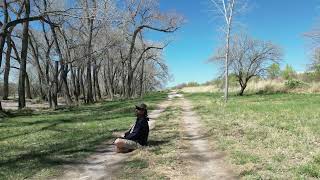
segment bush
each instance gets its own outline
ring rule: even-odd
[[[289,89],[293,89],[305,87],[307,84],[301,81],[293,79],[289,80],[285,82],[285,87]]]

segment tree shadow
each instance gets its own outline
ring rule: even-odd
[[[65,107],[56,111],[50,111],[34,112],[36,111],[9,112],[9,115],[0,121],[0,141],[7,141],[8,145],[1,147],[0,152],[3,158],[0,158],[0,179],[6,179],[9,177],[30,177],[45,169],[51,169],[63,165],[74,165],[86,163],[82,160],[89,155],[95,153],[107,153],[112,151],[110,149],[97,147],[103,142],[112,138],[111,131],[124,131],[130,117],[134,118],[133,112],[134,106],[138,100],[125,100],[127,101],[102,102],[98,105],[88,105],[77,107]],[[160,96],[148,97],[148,102],[156,102],[164,99],[164,95]],[[167,143],[162,141],[151,141],[151,146],[155,146]],[[90,125],[81,126],[86,122]],[[123,120],[127,122],[120,122]]]

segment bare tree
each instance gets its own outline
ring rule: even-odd
[[[320,71],[320,29],[318,24],[316,27],[315,27],[310,31],[304,34],[304,35],[311,43],[311,59],[310,70],[311,70],[315,71],[319,73]]]
[[[20,68],[19,73],[19,86],[18,90],[19,98],[19,109],[26,107],[25,94],[26,69],[27,59],[28,50],[29,38],[29,21],[24,21],[26,22],[23,22],[22,43],[21,56]],[[30,0],[25,0],[24,5],[25,10],[25,14],[24,18],[27,19],[29,18],[30,14]]]
[[[1,54],[0,61],[2,61],[2,55],[5,54],[5,64],[4,75],[5,87],[9,88],[9,79],[14,79],[15,83],[19,82],[19,108],[26,107],[25,97],[40,96],[44,100],[48,101],[50,108],[56,109],[58,105],[58,99],[63,98],[67,104],[72,104],[74,98],[78,105],[82,99],[85,104],[100,100],[104,95],[112,98],[120,96],[130,98],[137,95],[141,96],[144,92],[156,89],[162,86],[168,76],[166,64],[160,57],[165,43],[150,41],[143,33],[147,31],[154,31],[166,33],[175,32],[181,24],[182,18],[175,13],[160,12],[158,0],[126,0],[122,7],[114,0],[76,0],[74,5],[55,0],[3,0],[0,4],[0,9],[3,17],[0,21],[0,44]],[[19,69],[19,80],[11,77],[10,68]],[[104,88],[105,92],[100,91]]]
[[[212,3],[214,7],[216,12],[222,17],[225,23],[225,29],[224,27],[225,33],[225,39],[226,43],[225,45],[226,49],[225,54],[225,85],[224,94],[225,102],[229,101],[228,100],[228,94],[229,84],[228,79],[229,71],[228,66],[229,68],[230,48],[230,42],[231,34],[233,27],[234,15],[238,12],[242,11],[246,7],[244,2],[241,2],[241,0],[210,0]]]
[[[282,49],[270,42],[258,40],[251,38],[244,34],[240,34],[242,35],[236,36],[231,39],[230,48],[230,58],[229,67],[237,79],[241,88],[239,94],[242,96],[245,90],[250,79],[256,76],[264,76],[267,71],[268,67],[273,63],[279,63],[282,57]],[[220,48],[217,52],[213,59],[213,60],[218,61],[224,61],[224,55],[227,50],[224,48]]]
[[[167,33],[171,33],[176,31],[182,22],[182,17],[172,14],[162,14],[158,12],[158,6],[157,1],[153,0],[127,0],[126,8],[128,13],[128,25],[127,29],[132,29],[133,31],[129,33],[132,34],[130,42],[129,51],[126,57],[127,64],[128,68],[126,96],[128,97],[132,96],[132,85],[133,80],[134,68],[132,62],[134,54],[134,51],[136,43],[136,39],[139,33],[145,29],[150,30]]]

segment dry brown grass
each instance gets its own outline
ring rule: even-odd
[[[308,86],[302,87],[303,88],[290,89],[285,86],[285,81],[281,80],[260,80],[258,81],[253,81],[249,82],[247,87],[245,93],[283,93],[287,92],[294,93],[320,93],[320,83],[318,82],[309,83]],[[223,92],[223,89],[216,85],[208,85],[208,86],[186,87],[181,89],[182,92],[187,93],[202,93],[209,92],[214,93],[219,92]],[[239,92],[240,88],[238,87],[230,87],[229,92],[234,93],[235,93]]]
[[[189,93],[204,92],[219,92],[220,90],[217,86],[213,85],[208,85],[210,86],[205,86],[189,87],[185,87],[181,89],[182,92]]]

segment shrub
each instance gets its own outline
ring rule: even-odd
[[[307,84],[301,81],[294,79],[292,79],[285,82],[285,87],[289,89],[293,89],[305,87]]]

